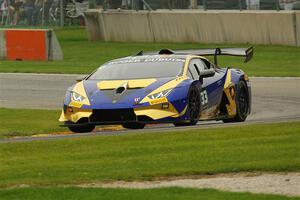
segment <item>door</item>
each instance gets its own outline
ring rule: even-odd
[[[223,71],[216,69],[216,73],[213,77],[205,78],[204,77],[202,87],[200,92],[201,96],[201,119],[206,119],[215,117],[217,114],[217,108],[221,100],[222,96],[223,86],[222,88],[223,83],[222,79],[224,75]],[[193,79],[195,80],[199,80],[200,75],[203,70],[211,68],[213,66],[209,61],[200,59],[201,58],[195,58],[190,61],[189,65],[188,76]]]

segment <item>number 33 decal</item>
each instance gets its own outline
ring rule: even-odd
[[[201,97],[201,104],[204,105],[208,103],[208,98],[207,91],[205,90],[200,93]]]

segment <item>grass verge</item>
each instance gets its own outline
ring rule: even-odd
[[[157,50],[164,48],[175,49],[191,49],[204,48],[225,47],[234,47],[249,46],[247,45],[233,45],[195,44],[165,43],[137,43],[115,42],[104,42],[100,41],[94,42],[87,41],[87,36],[84,28],[68,28],[64,29],[56,30],[64,55],[64,61],[40,62],[10,61],[0,61],[0,72],[22,72],[45,73],[89,73],[105,62],[115,58],[132,55],[142,50],[148,51]],[[231,57],[225,56],[219,59],[221,66],[226,66],[239,67],[245,71],[251,76],[300,76],[300,48],[296,47],[269,45],[255,45],[255,54],[252,61],[246,64],[243,63],[241,58]]]
[[[17,200],[21,199],[26,200],[41,200],[39,199],[48,200],[64,200],[68,199],[77,200],[93,200],[99,199],[103,200],[120,199],[124,200],[128,199],[133,200],[137,199],[150,200],[221,200],[227,199],[234,200],[299,200],[300,198],[292,197],[288,197],[272,195],[257,194],[243,193],[236,193],[224,192],[208,189],[197,190],[197,189],[168,188],[156,189],[143,189],[138,190],[128,189],[113,189],[79,188],[24,188],[22,189],[18,189],[0,190],[0,196],[2,200]]]
[[[0,148],[0,187],[18,184],[43,185],[51,185],[112,180],[149,180],[157,177],[224,173],[246,171],[300,171],[300,149],[299,142],[300,122],[263,125],[251,125],[236,127],[191,130],[178,132],[143,134],[136,133],[120,135],[107,135],[58,140],[10,143],[1,143]]]
[[[6,137],[19,136],[27,136],[35,134],[47,133],[52,132],[66,131],[66,128],[59,127],[58,119],[60,115],[60,111],[46,110],[24,109],[0,108],[0,138]]]

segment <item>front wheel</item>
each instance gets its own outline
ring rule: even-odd
[[[123,128],[132,129],[143,129],[145,126],[146,125],[142,123],[138,123],[134,122],[135,123],[126,123],[122,124]]]
[[[248,115],[250,107],[249,95],[247,86],[245,82],[243,81],[239,81],[238,84],[237,88],[236,105],[237,106],[236,111],[236,115],[234,118],[226,119],[223,120],[224,123],[235,122],[241,122],[245,121]]]
[[[188,98],[187,111],[189,114],[190,118],[189,122],[182,122],[172,123],[176,126],[189,126],[197,124],[198,120],[199,122],[200,108],[201,104],[200,95],[200,86],[196,85],[193,85],[190,89],[188,94]]]
[[[92,125],[86,124],[88,125],[82,125],[72,126],[68,127],[70,131],[74,132],[75,133],[81,133],[92,132],[94,130],[95,126],[96,125]]]

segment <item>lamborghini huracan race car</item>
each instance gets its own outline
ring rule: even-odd
[[[175,50],[163,49],[158,52],[143,53],[142,51],[136,55],[113,60],[102,65],[95,71],[68,89],[65,98],[62,113],[59,120],[73,132],[91,132],[96,125],[113,124],[121,124],[124,128],[135,129],[143,129],[147,123],[172,123],[176,126],[183,126],[194,125],[200,120],[221,120],[225,122],[243,122],[251,111],[251,89],[248,77],[242,70],[230,68],[219,68],[217,64],[217,56],[222,55],[241,56],[245,57],[245,63],[253,57],[253,47],[247,49],[237,48],[224,48],[192,50]],[[214,63],[211,62],[203,56],[214,56]]]

